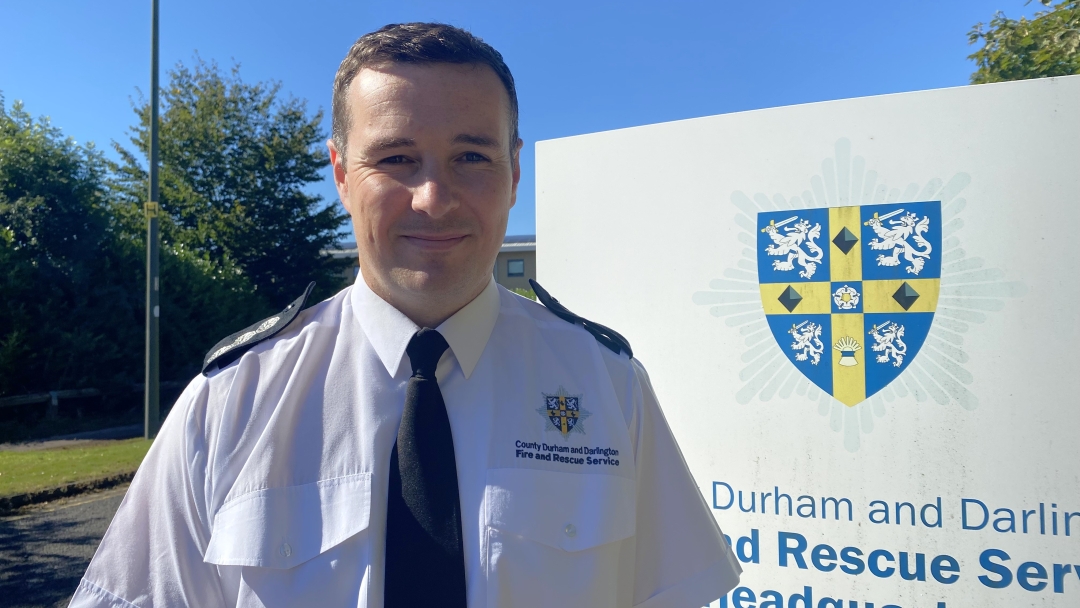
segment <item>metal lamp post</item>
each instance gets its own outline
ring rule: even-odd
[[[160,212],[158,182],[158,39],[159,0],[152,0],[152,34],[150,108],[149,184],[148,201],[145,205],[147,224],[146,347],[145,359],[144,424],[144,437],[151,440],[158,431],[160,414],[159,373],[159,320],[160,316],[159,295],[159,216]]]

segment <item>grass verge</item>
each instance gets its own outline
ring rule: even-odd
[[[91,480],[131,471],[137,468],[145,456],[152,442],[140,438],[73,447],[19,452],[0,452],[0,497],[28,493],[73,483]]]

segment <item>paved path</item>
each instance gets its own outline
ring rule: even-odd
[[[0,518],[0,597],[4,606],[12,608],[29,608],[66,606],[108,526],[127,489],[126,485],[101,492],[82,495],[27,509],[17,515]]]

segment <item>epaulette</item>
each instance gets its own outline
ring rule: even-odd
[[[268,339],[279,333],[289,325],[303,309],[316,283],[310,282],[302,295],[286,307],[282,312],[260,321],[244,329],[225,338],[216,344],[206,355],[202,369],[202,373],[206,376],[208,370],[215,365],[222,369],[237,359],[245,352],[255,345]]]
[[[557,316],[566,321],[582,327],[591,334],[603,345],[617,354],[624,351],[628,357],[634,357],[628,341],[620,334],[614,330],[603,325],[585,319],[571,312],[533,279],[528,280],[540,303]]]

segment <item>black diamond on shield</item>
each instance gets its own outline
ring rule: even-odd
[[[906,310],[910,309],[910,308],[920,296],[907,282],[904,282],[892,296],[897,303]]]
[[[802,296],[789,285],[781,294],[777,300],[790,312],[794,310],[802,300]]]
[[[858,242],[858,237],[845,227],[835,237],[832,242],[846,255]]]

